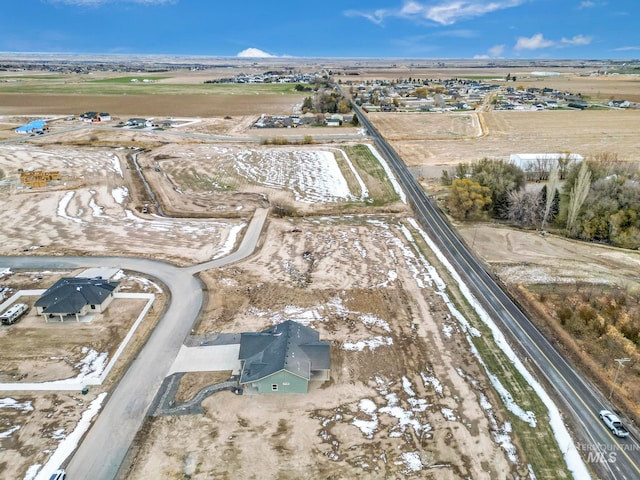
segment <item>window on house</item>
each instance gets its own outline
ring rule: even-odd
[[[94,310],[96,309],[96,306],[95,305],[91,305],[91,309]]]
[[[278,391],[278,385],[276,384],[272,384],[272,391]]]

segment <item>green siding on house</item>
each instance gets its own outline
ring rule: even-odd
[[[303,394],[308,392],[308,381],[285,370],[282,370],[251,384],[253,387],[257,388],[259,394],[284,393],[294,393]],[[277,384],[277,389],[272,388]]]

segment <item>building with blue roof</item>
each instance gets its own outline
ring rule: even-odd
[[[21,134],[25,134],[43,130],[46,125],[46,120],[35,120],[31,122],[16,129],[14,133]]]

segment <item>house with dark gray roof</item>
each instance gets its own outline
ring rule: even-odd
[[[76,321],[80,321],[80,317],[90,313],[103,313],[114,298],[114,293],[118,290],[119,282],[113,282],[100,278],[63,277],[41,295],[34,305],[38,314],[42,314],[46,322],[49,318],[59,317],[62,322],[66,316],[75,316]]]
[[[289,320],[260,332],[254,333],[241,333],[239,357],[241,364],[241,374],[239,382],[243,388],[244,394],[301,393],[308,393],[309,381],[328,381],[330,372],[330,342],[319,341],[319,333],[312,329],[296,322]]]

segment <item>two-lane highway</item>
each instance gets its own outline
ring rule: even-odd
[[[611,462],[603,461],[590,465],[604,478],[631,480],[640,478],[640,444],[633,438],[622,440],[614,438],[598,417],[599,410],[610,407],[603,396],[596,388],[577,373],[486,271],[451,227],[439,210],[431,201],[397,154],[377,131],[363,112],[356,108],[361,124],[366,128],[400,180],[414,208],[417,219],[449,261],[482,306],[507,336],[518,344],[520,349],[545,377],[548,382],[556,391],[555,397],[561,399],[564,412],[571,416],[583,451],[603,446],[616,453]]]

